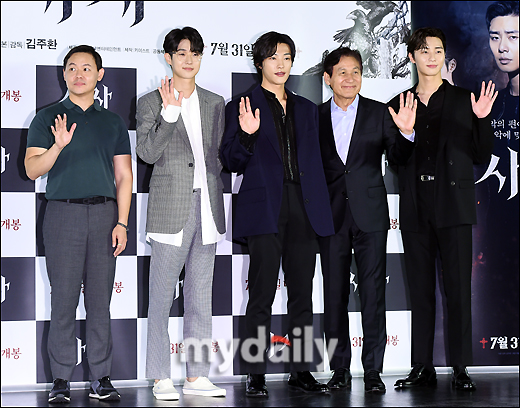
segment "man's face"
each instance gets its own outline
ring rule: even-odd
[[[98,81],[100,81],[104,74],[104,69],[97,70],[97,68],[94,57],[88,53],[74,53],[69,59],[64,70],[64,79],[69,91],[69,95],[78,97],[87,96],[91,93],[93,94]]]
[[[414,51],[413,56],[410,52],[409,57],[412,63],[415,63],[418,73],[425,76],[436,76],[440,74],[445,62],[445,51],[441,40],[436,37],[426,37],[426,47]]]
[[[176,51],[173,55],[165,54],[165,58],[168,64],[171,65],[174,77],[191,80],[196,76],[200,69],[202,55],[197,52],[191,52],[190,49],[191,45],[189,40],[184,39],[180,41]]]
[[[519,16],[501,16],[493,19],[490,24],[489,33],[489,44],[495,58],[496,63],[499,69],[504,72],[511,72],[518,71],[519,67],[519,46],[518,42],[519,32]]]
[[[292,65],[290,46],[284,43],[278,43],[275,54],[265,59],[262,63],[262,85],[272,85],[277,86],[284,85],[287,80],[288,80]]]
[[[335,97],[335,101],[343,100],[346,102],[351,103],[360,91],[362,83],[362,68],[356,58],[349,56],[342,56],[339,62],[333,68],[332,76],[329,76],[325,71],[324,76],[325,83],[331,87]]]

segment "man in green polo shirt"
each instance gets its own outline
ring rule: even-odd
[[[52,289],[51,300],[51,318],[48,341],[48,351],[54,384],[47,401],[54,403],[70,401],[70,381],[76,362],[75,318],[82,282],[84,283],[84,302],[87,313],[86,326],[86,340],[91,381],[90,397],[106,401],[118,401],[121,397],[109,380],[112,358],[112,343],[110,327],[110,303],[115,274],[116,257],[126,248],[127,228],[132,191],[131,152],[128,131],[121,117],[101,107],[94,99],[95,87],[104,75],[101,57],[92,46],[82,45],[70,50],[64,59],[64,77],[69,93],[68,98],[39,112],[33,120],[29,128],[25,164],[27,175],[33,180],[47,173],[46,197],[48,201],[43,226],[47,271]]]

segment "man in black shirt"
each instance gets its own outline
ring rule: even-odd
[[[318,114],[316,105],[284,88],[296,53],[292,38],[284,34],[270,32],[261,36],[253,45],[253,61],[262,79],[261,85],[244,98],[229,103],[226,107],[226,126],[221,147],[222,162],[229,170],[243,175],[240,191],[234,204],[233,233],[235,238],[247,240],[250,257],[248,277],[249,297],[246,312],[246,332],[248,338],[258,338],[265,343],[257,349],[257,362],[248,361],[247,397],[268,397],[265,383],[266,361],[265,349],[270,344],[271,308],[275,296],[281,260],[288,292],[289,339],[292,343],[296,336],[302,348],[291,347],[291,374],[288,386],[307,392],[323,393],[328,391],[328,386],[317,382],[309,371],[309,364],[301,353],[312,340],[303,335],[313,322],[312,297],[312,284],[318,247],[316,235],[326,236],[334,233],[331,211],[318,140]]]
[[[407,164],[399,166],[400,220],[412,313],[412,370],[407,378],[398,380],[394,386],[402,388],[436,384],[436,375],[433,363],[433,344],[435,332],[435,318],[436,302],[435,297],[436,275],[435,261],[439,250],[442,264],[444,288],[447,297],[449,360],[453,367],[452,386],[457,389],[474,390],[476,386],[469,376],[465,366],[472,364],[471,295],[472,247],[472,224],[476,224],[475,186],[473,172],[473,164],[488,162],[493,146],[493,137],[488,116],[497,94],[491,81],[486,88],[483,82],[480,97],[477,102],[473,93],[451,85],[440,76],[445,57],[445,37],[441,30],[434,28],[422,28],[415,31],[408,43],[409,59],[416,65],[419,81],[411,90],[418,100],[415,127],[417,146]],[[399,97],[395,97],[389,104],[395,108],[399,105]]]

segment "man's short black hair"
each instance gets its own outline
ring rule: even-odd
[[[491,4],[487,9],[486,14],[486,18],[487,28],[489,31],[490,25],[492,20],[497,17],[508,16],[519,16],[519,1],[498,1]]]
[[[427,45],[426,37],[432,37],[438,38],[441,40],[444,51],[446,52],[446,38],[442,30],[438,28],[432,27],[423,27],[416,30],[411,36],[408,42],[407,47],[407,52],[413,56],[415,51],[424,49]]]
[[[181,29],[173,29],[166,35],[164,40],[163,47],[165,53],[171,54],[177,51],[179,44],[182,40],[186,39],[190,41],[190,51],[200,53],[202,56],[204,47],[203,39],[197,30],[191,27],[185,27]]]
[[[69,51],[64,58],[63,64],[63,68],[65,71],[68,61],[73,54],[78,53],[87,53],[93,56],[98,72],[102,67],[102,59],[100,55],[92,46],[88,45],[79,45],[69,50]]]
[[[325,72],[331,77],[333,73],[333,67],[339,63],[342,57],[352,57],[356,59],[359,64],[362,74],[363,68],[361,53],[357,50],[353,50],[347,47],[339,47],[328,54],[325,59],[323,63],[324,72]]]
[[[295,54],[295,45],[292,39],[287,34],[283,34],[272,31],[261,35],[253,45],[253,62],[258,74],[262,76],[261,70],[262,62],[276,53],[278,44],[286,44],[289,46],[291,55],[291,61],[294,62]]]

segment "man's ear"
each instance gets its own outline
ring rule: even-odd
[[[453,73],[453,72],[456,68],[457,67],[457,63],[456,59],[452,58],[448,63],[448,71],[449,73]]]
[[[98,72],[98,81],[101,81],[103,77],[105,72],[104,68],[101,68]]]
[[[165,52],[164,57],[167,63],[171,66],[172,64],[172,58],[170,54]]]
[[[330,79],[331,79],[330,75],[326,72],[324,72],[324,80],[326,84],[326,85],[330,86],[331,84]]]
[[[414,58],[412,53],[408,53],[408,56],[411,62],[415,64],[416,62]]]

